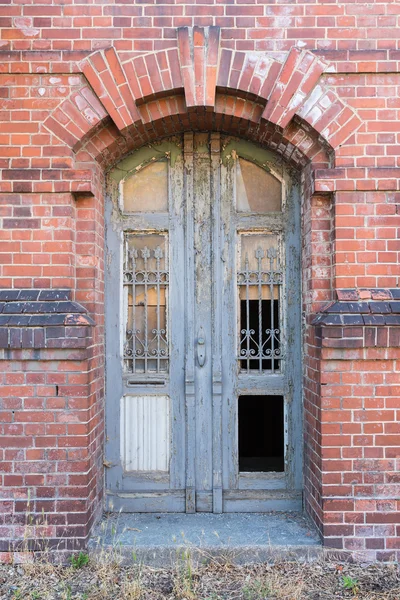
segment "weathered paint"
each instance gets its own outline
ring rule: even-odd
[[[211,134],[210,138],[211,164],[211,223],[212,231],[211,235],[212,261],[212,328],[212,424],[213,437],[212,442],[213,472],[213,500],[212,505],[214,514],[223,512],[222,483],[223,430],[222,425],[222,339],[223,335],[221,285],[222,279],[221,242],[221,219],[220,150],[221,143],[219,134]]]
[[[107,430],[115,439],[108,442],[112,467],[107,470],[108,490],[114,506],[128,510],[205,511],[280,510],[299,509],[301,505],[302,464],[301,415],[301,359],[300,286],[300,204],[297,185],[297,173],[290,172],[274,154],[245,141],[213,134],[186,133],[181,141],[162,141],[159,157],[165,160],[165,149],[171,144],[178,149],[173,163],[169,161],[169,215],[153,213],[122,215],[116,197],[108,210],[108,284],[112,297],[108,303],[107,354],[112,382],[108,387],[108,417],[111,421]],[[118,353],[121,347],[122,334],[118,313],[120,304],[116,271],[121,263],[122,230],[149,231],[168,231],[170,243],[170,283],[169,322],[171,345],[171,368],[169,376],[159,381],[134,381],[123,376]],[[281,373],[242,374],[237,371],[237,340],[238,300],[236,282],[238,240],[241,232],[273,232],[279,239],[285,275],[281,307],[285,343],[288,357]],[[124,472],[112,452],[113,444],[118,446],[119,433],[115,408],[121,396],[128,395],[168,395],[171,399],[171,455],[169,475],[160,479],[156,472],[143,474]],[[238,473],[238,398],[240,394],[283,396],[285,409],[285,473]],[[263,215],[236,213],[234,164],[237,157],[251,160],[274,175],[282,184],[282,212]],[[114,181],[155,158],[150,147],[129,157],[118,172],[114,168]],[[198,337],[204,338],[205,360],[197,360]]]
[[[185,251],[184,269],[187,298],[185,309],[185,318],[184,322],[185,340],[185,387],[186,463],[186,480],[185,485],[186,513],[194,513],[196,509],[196,497],[195,493],[196,487],[195,451],[196,437],[195,380],[195,315],[193,299],[194,295],[194,219],[193,215],[194,205],[193,158],[193,133],[189,132],[184,135],[185,210],[186,222],[186,234],[184,247]]]
[[[120,440],[121,444],[121,461],[125,471],[160,471],[169,472],[169,467],[171,442],[170,427],[170,398],[164,395],[140,396],[134,396],[124,395],[121,400]]]
[[[184,181],[182,153],[174,140],[157,145],[158,154],[154,154],[154,147],[146,147],[122,161],[122,167],[112,172],[114,185],[110,185],[111,196],[107,199],[106,212],[107,217],[106,238],[106,284],[107,288],[106,321],[106,350],[107,354],[106,377],[106,416],[107,424],[106,453],[110,468],[106,470],[107,505],[114,510],[139,511],[185,511],[185,506],[183,502],[186,470],[185,447],[184,368],[185,333],[181,325],[181,316],[185,311],[185,281],[182,276],[183,264],[182,247],[184,247],[184,200],[183,195]],[[164,232],[169,233],[170,277],[170,287],[167,318],[170,337],[170,355],[174,368],[166,376],[146,377],[124,372],[121,358],[124,334],[122,304],[122,241],[124,230],[147,233]],[[125,470],[119,454],[121,413],[120,408],[131,396],[150,396],[160,398],[168,396],[170,400],[169,415],[169,425],[170,434],[168,472],[162,478],[156,470],[145,472]],[[155,156],[163,160],[167,157],[169,164],[168,213],[151,213],[151,205],[148,213],[122,215],[116,183],[133,170],[148,163]],[[174,159],[174,168],[170,167],[172,154]],[[178,149],[172,153],[171,148]]]
[[[134,152],[118,163],[118,165],[112,168],[109,173],[109,179],[113,182],[118,183],[123,179],[135,172],[141,169],[151,162],[167,158],[170,162],[171,166],[175,166],[176,161],[182,154],[181,138],[173,138],[157,143],[153,143],[141,148]]]

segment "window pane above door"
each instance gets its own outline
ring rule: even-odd
[[[139,170],[125,179],[122,184],[122,204],[124,212],[166,212],[168,209],[168,166],[166,161],[157,161]]]
[[[240,158],[236,162],[236,206],[238,212],[265,213],[281,211],[282,197],[282,186],[281,182],[267,171],[250,161]]]

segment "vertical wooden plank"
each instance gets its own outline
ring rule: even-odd
[[[168,320],[170,324],[171,355],[170,372],[171,424],[171,440],[172,438],[170,469],[170,484],[173,489],[186,489],[186,439],[185,378],[185,357],[186,353],[185,342],[185,326],[183,317],[186,313],[186,301],[187,297],[185,271],[185,200],[184,190],[183,156],[179,155],[176,159],[174,164],[169,166],[169,217],[170,239],[170,304],[168,308]]]
[[[207,491],[211,494],[213,485],[212,476],[213,467],[212,458],[212,334],[211,322],[212,304],[211,288],[212,284],[211,241],[211,198],[209,134],[195,133],[194,138],[194,180],[194,203],[193,207],[194,217],[194,228],[195,320],[195,339],[196,343],[195,356],[196,424],[196,491],[200,493]],[[203,366],[198,359],[198,345],[199,337],[203,337],[206,354]]]
[[[222,397],[223,462],[223,488],[227,490],[238,489],[238,451],[237,384],[237,320],[238,316],[236,284],[237,258],[237,238],[235,212],[235,161],[227,165],[221,164],[220,198],[221,208],[221,255],[223,267],[222,272],[222,319],[221,328],[223,332],[222,343],[222,380],[223,384]]]
[[[113,208],[113,199],[107,196],[105,204],[105,227],[106,245],[105,268],[105,326],[106,360],[105,368],[106,378],[106,388],[105,421],[106,425],[105,452],[110,468],[106,469],[106,489],[113,490],[122,490],[122,477],[123,473],[120,454],[120,403],[123,393],[123,378],[121,357],[122,353],[122,278],[123,267],[122,248],[122,228],[112,224]],[[112,508],[112,498],[105,496],[109,502],[108,508]]]
[[[195,502],[196,477],[195,468],[196,427],[194,369],[194,340],[195,336],[194,325],[195,321],[194,300],[194,227],[193,204],[193,133],[189,132],[184,134],[184,159],[186,222],[185,259],[185,280],[187,308],[185,322],[185,397],[186,419],[186,513],[194,513],[196,509]]]
[[[211,189],[212,211],[212,309],[212,394],[213,399],[212,414],[213,442],[212,446],[213,458],[213,513],[221,513],[223,509],[222,502],[222,447],[223,441],[222,430],[222,299],[221,236],[220,176],[220,134],[216,133],[210,135],[211,165]]]
[[[302,469],[303,465],[303,455],[302,422],[303,418],[302,399],[302,357],[301,292],[301,265],[300,212],[301,202],[299,188],[295,181],[291,181],[287,177],[286,186],[286,221],[285,240],[286,268],[285,281],[286,289],[284,310],[286,317],[286,324],[285,322],[287,350],[286,367],[287,393],[285,397],[285,422],[287,429],[287,436],[285,457],[287,477],[287,485],[289,489],[301,490],[303,483]]]

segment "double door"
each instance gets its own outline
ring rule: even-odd
[[[210,512],[290,510],[301,508],[301,359],[300,316],[299,201],[296,184],[274,155],[239,139],[223,138],[218,134],[190,133],[139,151],[121,162],[110,175],[110,197],[107,204],[106,304],[107,392],[107,500],[110,509],[140,512]]]

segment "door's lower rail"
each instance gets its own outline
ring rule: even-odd
[[[230,490],[223,493],[223,502],[224,512],[260,512],[258,513],[273,511],[302,511],[302,491],[262,490]]]
[[[185,494],[185,490],[167,490],[143,490],[132,492],[125,492],[110,490],[106,490],[106,510],[114,512],[150,513],[173,512],[185,512],[186,507]]]
[[[162,512],[186,512],[186,497],[185,490],[167,490],[138,490],[134,492],[124,492],[112,490],[106,490],[106,510],[112,511],[153,513]],[[260,513],[272,511],[302,511],[302,491],[264,490],[224,490],[223,495],[223,512],[256,512]],[[212,491],[197,491],[196,496],[196,506],[197,512],[212,512],[212,503],[213,495]]]

